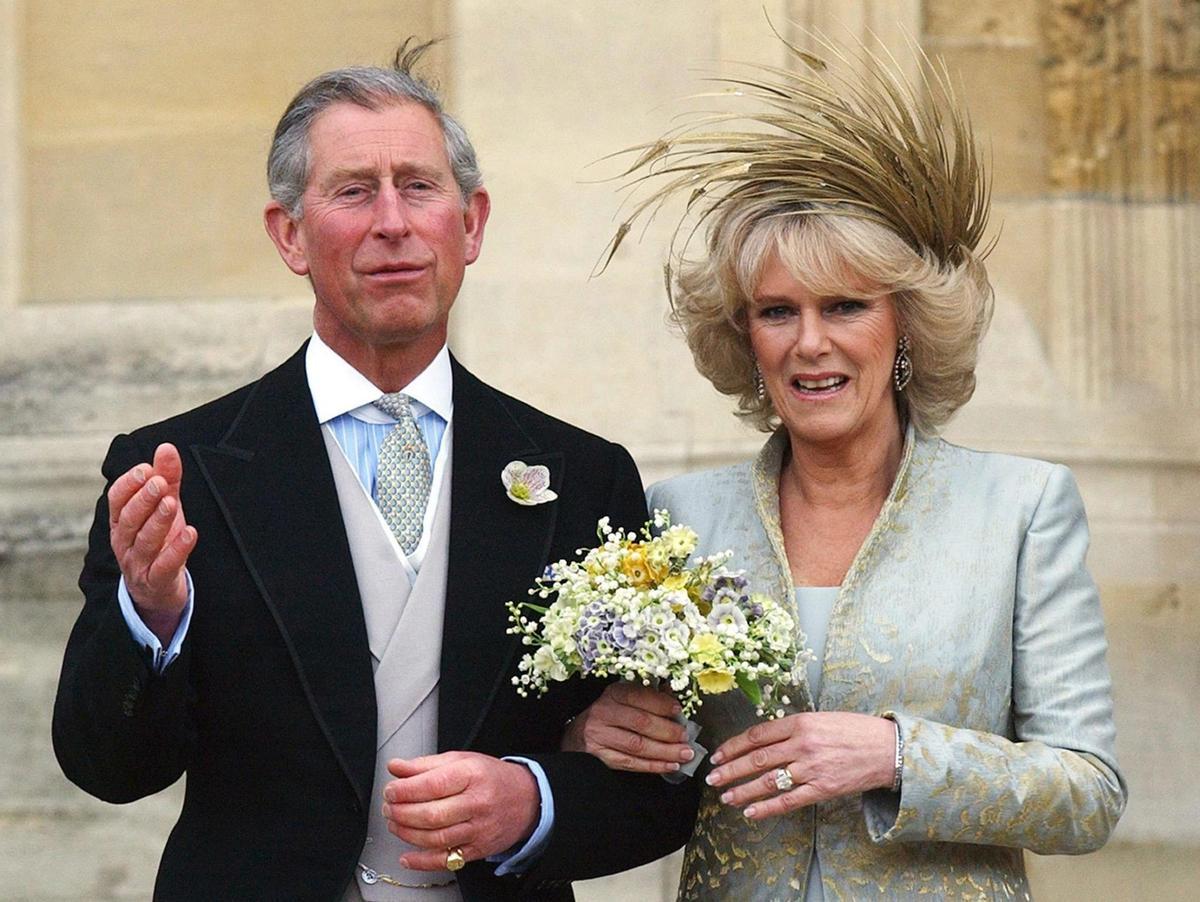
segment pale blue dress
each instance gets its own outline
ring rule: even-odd
[[[826,638],[830,617],[841,587],[804,587],[795,588],[797,618],[800,627],[806,636],[806,645],[814,654],[807,664],[807,676],[814,698],[820,698],[821,678]],[[811,876],[806,885],[805,902],[824,902],[819,856],[814,844]]]
[[[828,619],[820,662],[791,696],[790,711],[833,710],[892,716],[905,742],[901,792],[879,790],[828,800],[781,817],[753,823],[706,785],[681,874],[680,899],[686,902],[776,902],[818,898],[815,883],[829,900],[920,900],[932,898],[1028,898],[1023,852],[1079,854],[1103,845],[1124,808],[1127,790],[1114,754],[1111,686],[1099,597],[1085,566],[1088,537],[1082,503],[1069,469],[1046,462],[974,451],[914,433],[910,426],[898,474],[876,522],[841,584]],[[669,479],[650,488],[648,501],[698,532],[701,556],[733,549],[731,567],[745,570],[752,588],[791,602],[797,597],[785,554],[778,507],[778,476],[789,445],[783,432],[774,435],[754,462]],[[751,703],[732,691],[707,700],[697,716],[709,749],[760,722]],[[825,618],[800,614],[813,646]],[[815,847],[822,879],[808,877]]]

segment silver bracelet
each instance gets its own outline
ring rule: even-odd
[[[899,792],[902,786],[903,766],[903,755],[905,744],[900,726],[892,712],[883,715],[894,723],[896,736],[893,781],[890,789],[894,793]]]

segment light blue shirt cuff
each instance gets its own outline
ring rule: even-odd
[[[540,765],[534,761],[518,756],[509,756],[502,760],[523,764],[530,770],[537,782],[540,798],[540,816],[539,821],[532,835],[515,853],[505,852],[490,856],[487,860],[492,863],[500,863],[494,872],[498,877],[508,874],[520,874],[530,869],[540,856],[548,844],[554,821],[554,807],[551,787],[544,771]]]
[[[121,612],[136,642],[142,647],[150,647],[153,657],[153,668],[156,674],[161,674],[178,656],[189,626],[193,609],[194,587],[190,574],[185,569],[185,576],[187,583],[187,602],[179,625],[171,641],[165,649],[158,638],[145,624],[137,613],[134,603],[129,593],[123,575],[119,583],[117,596]]]

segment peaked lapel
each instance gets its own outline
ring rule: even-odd
[[[263,599],[280,630],[310,705],[341,767],[364,807],[369,801],[373,777],[376,723],[374,685],[365,622],[330,464],[308,387],[305,366],[305,344],[294,356],[262,378],[249,395],[239,415],[216,447],[195,446],[191,449]]]
[[[516,418],[503,398],[452,360],[454,392],[454,434],[448,571],[439,692],[439,750],[470,748],[497,691],[512,690],[505,675],[520,646],[519,637],[508,635],[507,601],[523,601],[535,578],[541,575],[548,559],[557,513],[557,501],[526,507],[509,500],[500,480],[503,468],[514,459],[549,467],[552,490],[561,490],[564,464],[562,453],[541,447]]]

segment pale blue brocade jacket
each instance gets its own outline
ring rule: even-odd
[[[1040,461],[969,450],[909,431],[898,476],[877,521],[848,571],[830,619],[817,709],[894,714],[905,743],[902,791],[849,796],[761,823],[751,823],[706,788],[682,872],[680,899],[773,900],[802,898],[814,841],[820,857],[825,899],[1028,898],[1022,851],[1074,854],[1093,850],[1104,844],[1125,806],[1126,788],[1115,758],[1110,678],[1099,598],[1084,563],[1089,537],[1080,496],[1068,468]],[[779,521],[778,476],[788,440],[782,431],[772,437],[754,462],[670,479],[650,488],[650,507],[669,509],[674,520],[692,526],[701,537],[700,555],[733,549],[732,567],[745,568],[754,589],[795,604]],[[738,692],[708,698],[700,711],[701,741],[710,749],[756,722],[753,708]],[[795,711],[814,709],[806,684],[793,698]]]

